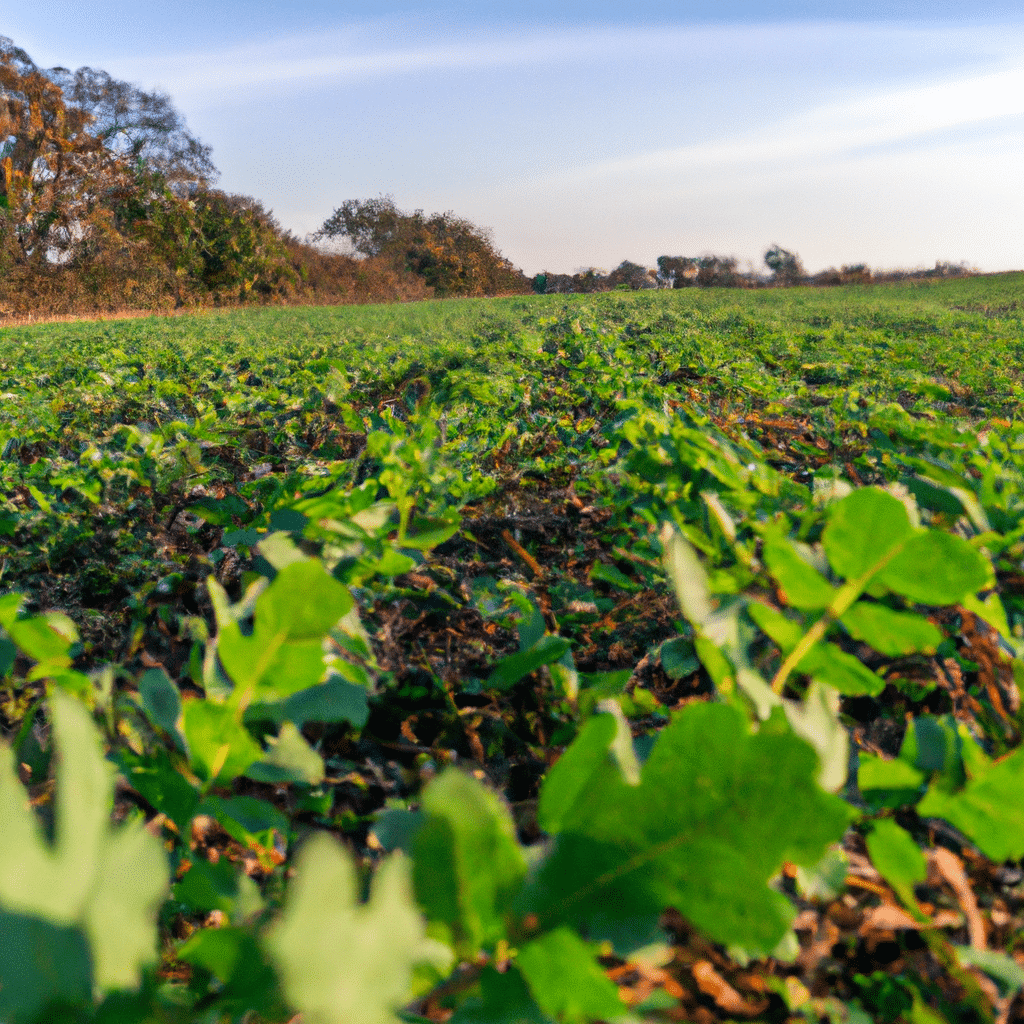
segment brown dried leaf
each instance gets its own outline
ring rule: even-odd
[[[698,989],[704,994],[712,998],[719,1007],[728,1013],[743,1017],[752,1018],[764,1012],[768,1005],[768,999],[759,1000],[755,1003],[748,1003],[714,968],[709,961],[702,960],[693,964],[691,972]]]

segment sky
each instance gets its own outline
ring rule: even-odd
[[[875,268],[925,267],[946,259],[989,271],[1024,269],[1024,11],[1018,0],[861,0],[706,1],[536,0],[428,4],[420,0],[308,0],[292,5],[264,0],[185,0],[160,6],[122,0],[0,0],[0,29],[42,66],[91,67],[171,96],[193,132],[212,147],[223,190],[255,196],[297,235],[313,231],[345,200],[391,195],[401,209],[454,213],[491,230],[499,250],[527,273],[614,267],[625,259],[652,267],[659,255],[730,255],[759,270],[765,249],[775,243],[799,254],[810,271],[862,261]]]

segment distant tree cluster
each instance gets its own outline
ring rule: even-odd
[[[408,214],[398,209],[392,197],[382,196],[371,200],[348,200],[333,212],[314,236],[318,240],[345,241],[360,257],[381,260],[395,272],[413,275],[422,279],[436,297],[493,295],[527,291],[530,283],[497,249],[490,232],[450,212],[425,215],[421,209]]]
[[[541,294],[560,293],[587,293],[621,289],[638,290],[652,288],[678,289],[700,287],[757,288],[808,285],[817,287],[922,278],[963,276],[971,272],[966,265],[939,261],[933,269],[873,271],[864,263],[845,265],[840,269],[831,268],[812,275],[806,273],[799,255],[773,243],[764,254],[765,273],[740,269],[736,257],[708,254],[697,257],[659,255],[656,269],[649,269],[626,260],[610,274],[592,267],[570,275],[545,271],[532,278],[533,290]]]
[[[352,254],[340,254],[294,238],[256,199],[218,191],[210,148],[197,139],[165,93],[147,91],[90,67],[39,69],[24,50],[0,35],[0,317],[244,302],[334,302],[403,300],[446,295],[480,295],[529,290],[529,283],[496,249],[489,233],[450,213],[429,216],[400,213],[389,199],[345,203],[325,224],[319,236],[328,239],[351,232]]]

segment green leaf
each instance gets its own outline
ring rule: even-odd
[[[400,540],[400,546],[421,550],[429,550],[445,542],[453,536],[461,524],[461,518],[455,510],[451,510],[441,517],[414,516],[410,525],[411,533],[407,532]]]
[[[323,683],[301,690],[281,702],[253,704],[247,709],[244,718],[246,722],[270,721],[276,724],[287,721],[293,722],[300,730],[307,722],[328,723],[347,722],[358,728],[365,725],[369,717],[368,693],[365,688],[338,678],[332,678]]]
[[[887,759],[861,751],[859,755],[858,786],[863,793],[874,790],[914,791],[926,781],[926,774],[901,758]]]
[[[54,612],[47,615],[38,615],[10,621],[6,628],[12,641],[27,655],[42,665],[63,668],[69,668],[73,661],[68,653],[73,641],[77,639],[77,633],[72,624],[70,632],[66,627],[68,620],[63,616],[56,618]]]
[[[772,535],[765,540],[763,548],[763,558],[776,582],[783,588],[788,605],[803,610],[823,610],[830,605],[835,596],[836,590],[815,568],[802,558],[787,539]]]
[[[846,728],[839,719],[840,698],[837,690],[814,680],[807,689],[802,702],[785,701],[784,710],[793,732],[813,745],[819,757],[818,784],[828,792],[837,792],[845,785],[848,773],[849,749],[849,738]]]
[[[480,994],[466,999],[458,1008],[450,1019],[449,1024],[551,1024],[551,1019],[539,1007],[530,992],[520,971],[513,965],[502,974],[491,967],[485,968],[481,975],[479,984]]]
[[[983,950],[965,946],[953,946],[961,965],[979,968],[995,980],[1003,996],[1013,996],[1024,987],[1024,968],[1014,959],[1005,953],[993,950]]]
[[[320,560],[304,559],[290,564],[281,569],[269,587],[262,593],[257,601],[255,614],[258,628],[267,636],[281,636],[288,641],[321,640],[353,606],[353,600],[347,589],[330,575]]]
[[[798,671],[832,687],[845,695],[878,694],[884,689],[885,681],[865,666],[860,660],[830,643],[815,643],[796,665]],[[797,646],[805,632],[801,625],[775,609],[757,602],[751,602],[747,608],[748,614],[786,655]]]
[[[606,564],[596,560],[588,575],[588,581],[600,581],[630,592],[636,592],[643,589],[641,584],[627,576],[613,564]]]
[[[113,779],[109,764],[102,758],[97,731],[82,705],[56,691],[50,701],[54,740],[59,756],[56,786],[56,816],[53,845],[46,841],[17,777],[10,748],[0,744],[0,909],[8,915],[37,918],[62,927],[77,927],[85,935],[91,955],[94,984],[101,990],[137,986],[141,967],[155,960],[157,936],[155,914],[167,891],[168,867],[161,844],[140,825],[111,829],[108,816],[113,798]],[[58,952],[76,944],[48,933]],[[71,975],[80,969],[73,963],[66,964]],[[0,945],[8,945],[9,937],[2,937]]]
[[[244,726],[238,721],[236,711],[228,705],[219,705],[207,700],[193,699],[184,703],[183,722],[191,763],[203,779],[211,783],[219,779],[231,779],[242,775],[250,765],[261,758],[263,751]]]
[[[939,531],[931,531],[915,535],[909,539],[903,549],[879,574],[878,579],[892,590],[916,602],[933,605],[955,604],[969,594],[974,594],[989,581],[992,571],[987,559],[961,537]]]
[[[35,917],[12,914],[0,909],[0,1019],[7,1022],[36,1019],[49,1003],[64,1002],[74,1005],[88,1004],[92,998],[92,979],[91,960],[87,941],[79,927],[63,927]]]
[[[279,700],[320,683],[326,671],[322,641],[355,606],[347,589],[330,575],[319,560],[304,558],[284,565],[272,582],[256,599],[252,635],[245,636],[236,622],[220,616],[217,651],[224,669],[237,686],[229,702],[246,707],[250,702]]]
[[[545,1013],[561,1021],[570,1022],[614,1019],[625,1014],[625,1007],[619,996],[617,988],[596,963],[593,950],[569,928],[561,927],[529,942],[520,949],[517,962],[535,1000]]]
[[[175,768],[166,749],[158,747],[150,757],[138,755],[127,749],[114,749],[112,757],[127,781],[154,809],[165,814],[176,824],[180,835],[187,836],[190,823],[200,799],[199,791]]]
[[[173,899],[185,904],[195,912],[206,913],[216,910],[224,912],[234,921],[244,919],[262,909],[262,900],[256,883],[226,858],[214,863],[201,858],[195,858],[182,878],[173,888]]]
[[[289,832],[289,819],[275,807],[266,801],[250,796],[240,796],[228,798],[209,796],[200,805],[199,812],[212,815],[229,835],[244,846],[251,847],[254,843],[267,848],[274,846],[274,832],[285,838]]]
[[[921,816],[942,818],[952,824],[973,842],[993,861],[1020,860],[1024,855],[1024,802],[1019,798],[1024,786],[1024,748],[1019,748],[1002,760],[994,763],[985,774],[970,781],[959,793],[951,795],[934,783],[916,808]]]
[[[551,836],[561,831],[562,822],[588,788],[601,785],[601,776],[607,772],[617,773],[629,785],[638,785],[641,777],[633,747],[631,730],[617,705],[610,701],[602,705],[607,712],[589,719],[572,744],[546,776],[538,802],[538,825]]]
[[[320,755],[312,749],[292,722],[284,722],[277,738],[268,737],[269,753],[260,760],[250,765],[245,772],[247,778],[266,783],[303,783],[311,785],[319,785],[325,777],[324,763]]]
[[[570,642],[562,637],[548,635],[541,638],[529,649],[502,659],[492,671],[486,682],[487,687],[504,691],[542,666],[560,660],[571,648]]]
[[[669,678],[675,680],[687,677],[699,670],[700,662],[696,655],[693,642],[682,636],[662,643],[660,650],[660,658],[663,669]]]
[[[817,758],[811,746],[791,733],[765,727],[753,735],[741,713],[730,706],[702,703],[686,706],[662,732],[642,770],[640,786],[629,786],[617,769],[605,768],[580,788],[575,803],[566,812],[559,803],[559,829],[551,855],[539,868],[524,899],[524,907],[537,914],[543,927],[569,926],[591,939],[610,938],[621,952],[647,943],[660,913],[670,904],[714,940],[770,951],[785,933],[794,911],[789,902],[766,884],[785,859],[801,865],[818,862],[828,845],[841,837],[852,812],[840,799],[822,792],[816,784]],[[582,767],[592,771],[592,753]]]
[[[881,604],[859,601],[842,616],[840,621],[853,638],[866,642],[875,650],[892,658],[914,652],[933,653],[943,639],[941,631],[929,621],[916,614],[895,611]]]
[[[906,508],[898,499],[875,487],[865,487],[856,490],[832,506],[828,523],[822,536],[822,544],[831,565],[837,574],[849,580],[858,580],[881,563],[887,555],[899,549],[912,533],[912,527]]]
[[[198,930],[177,952],[177,958],[212,974],[221,984],[217,991],[219,1012],[232,1011],[230,1019],[237,1020],[250,1018],[254,1013],[274,1019],[283,1019],[286,1014],[283,1007],[278,1007],[280,999],[276,977],[251,930],[232,927],[206,928]]]
[[[666,571],[674,589],[679,606],[687,620],[702,633],[712,614],[707,575],[693,549],[676,530],[666,523],[661,535],[664,552],[664,562]]]
[[[426,938],[425,925],[414,903],[408,862],[399,854],[391,855],[376,872],[367,904],[358,903],[359,881],[351,855],[333,839],[321,833],[309,840],[299,854],[281,918],[268,931],[264,944],[279,972],[286,997],[308,1024],[398,1024],[397,1009],[408,1000],[414,966],[429,962],[445,970],[452,961],[447,949]]]
[[[918,908],[913,889],[914,884],[925,881],[927,873],[926,859],[913,838],[892,819],[882,819],[875,822],[865,841],[873,865],[890,885],[908,909],[915,912]]]
[[[179,750],[184,750],[184,742],[180,734],[182,705],[180,693],[163,668],[147,670],[139,682],[139,694],[144,712],[152,725],[162,730],[173,739]]]
[[[515,825],[506,805],[480,782],[455,769],[447,769],[426,787],[420,806],[427,818],[414,838],[414,874],[417,896],[429,919],[444,922],[464,947],[468,957],[505,936],[505,917],[526,873],[526,861],[516,838]]]
[[[823,643],[813,646],[797,665],[798,670],[818,681],[829,685],[845,695],[878,695],[885,687],[885,680],[865,666],[859,659],[830,643]]]

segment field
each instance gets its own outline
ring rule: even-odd
[[[756,1020],[957,1022],[1024,1019],[1024,758],[1019,687],[1024,670],[1024,273],[829,289],[705,290],[443,301],[391,306],[266,309],[0,330],[0,803],[11,826],[0,837],[0,1020],[195,1021],[420,1021]]]

